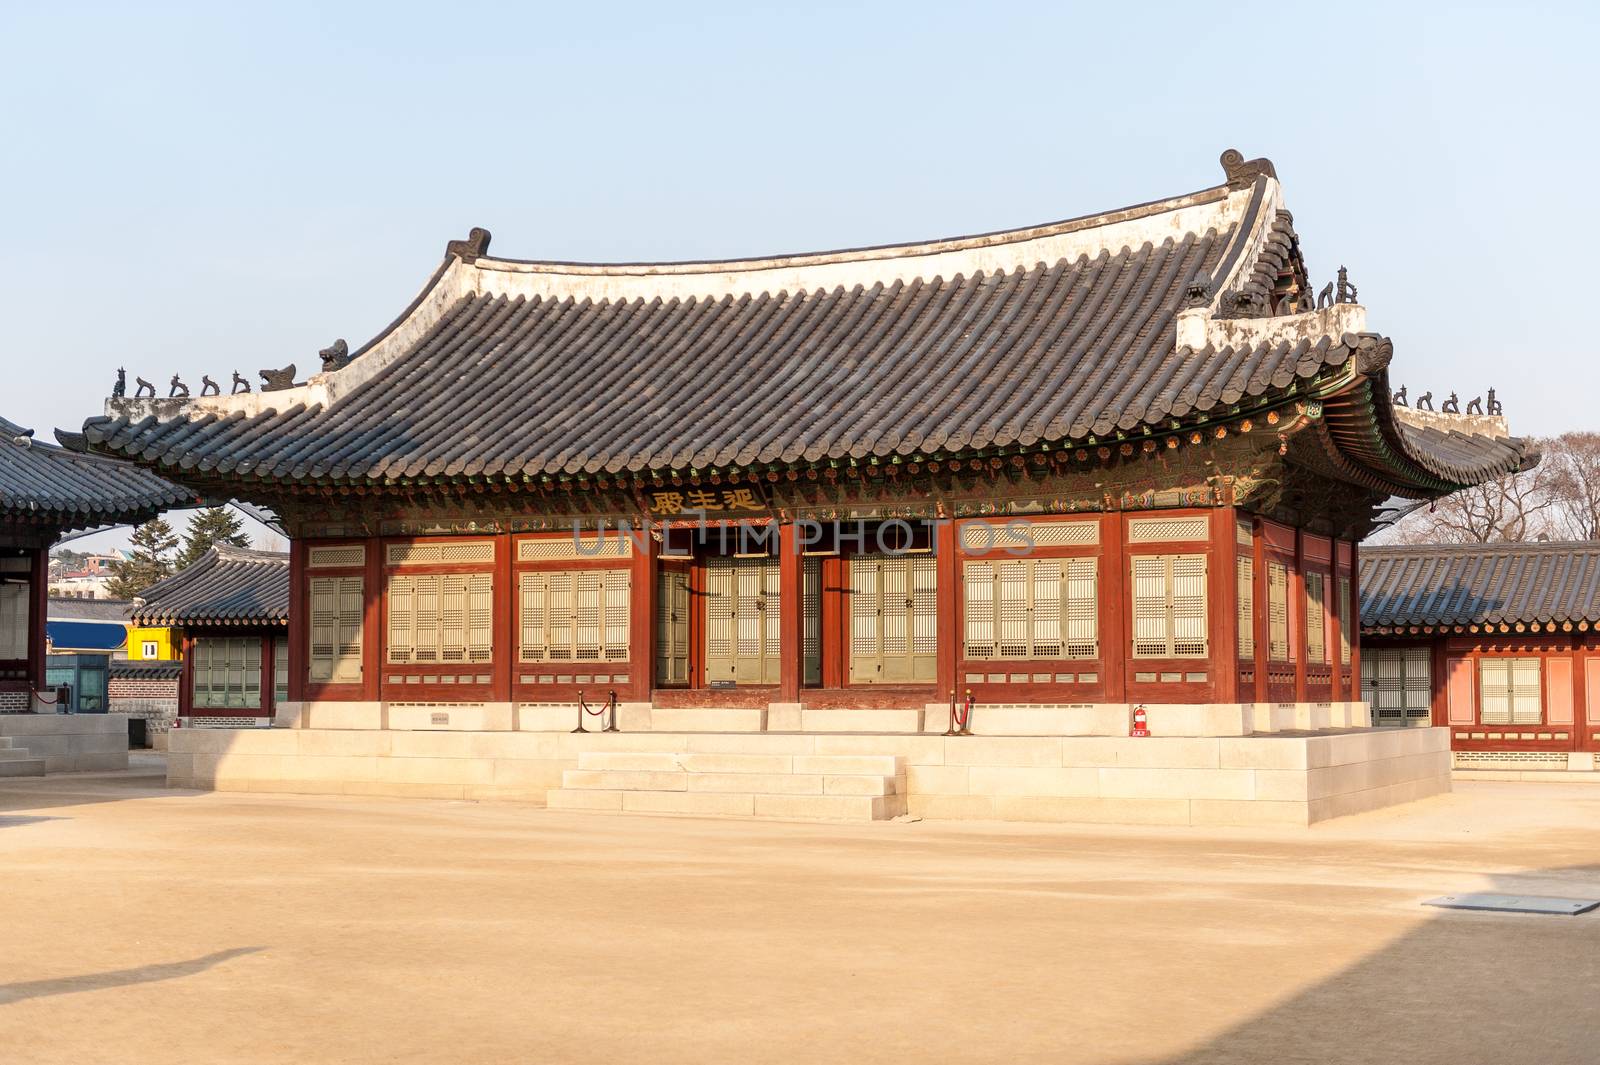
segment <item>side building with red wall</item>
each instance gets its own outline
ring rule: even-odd
[[[1374,725],[1435,725],[1449,728],[1456,770],[1515,771],[1594,771],[1600,750],[1600,541],[1365,547],[1361,556],[1362,696],[1371,703]]]

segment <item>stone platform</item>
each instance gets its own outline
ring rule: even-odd
[[[1448,730],[1354,728],[1239,736],[945,736],[906,732],[653,731],[575,734],[568,732],[311,728],[178,730],[172,734],[168,781],[173,786],[228,790],[518,800],[571,809],[716,815],[872,820],[906,813],[921,818],[1196,825],[1307,824],[1449,791],[1451,767]]]
[[[128,731],[127,716],[119,714],[88,714],[19,713],[0,715],[0,746],[26,750],[30,758],[42,761],[44,773],[79,771],[127,769],[128,765]]]

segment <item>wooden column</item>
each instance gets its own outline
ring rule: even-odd
[[[630,602],[631,611],[629,641],[630,686],[627,698],[637,702],[651,702],[656,668],[656,619],[659,584],[657,574],[660,543],[652,536],[638,535],[634,537],[629,566]]]
[[[494,536],[493,615],[490,702],[514,702],[514,662],[517,643],[517,607],[518,597],[513,562],[516,548],[514,539],[508,533]]]
[[[261,637],[261,704],[263,715],[269,718],[276,717],[276,687],[275,683],[276,655],[275,640],[273,635],[269,633]]]
[[[822,650],[822,685],[826,688],[840,688],[844,686],[845,672],[845,613],[847,604],[844,580],[845,576],[844,559],[835,555],[822,558],[822,593],[821,616]]]
[[[780,678],[778,702],[799,703],[803,669],[802,612],[803,605],[802,562],[795,523],[789,522],[779,526],[779,578],[780,582],[779,623]]]
[[[1346,697],[1351,701],[1359,701],[1362,696],[1361,686],[1360,638],[1361,626],[1360,621],[1359,544],[1352,540],[1350,547],[1350,631],[1349,635],[1351,652],[1350,673],[1350,694]]]
[[[381,700],[382,671],[386,633],[385,616],[384,549],[382,539],[374,537],[366,541],[365,564],[363,576],[363,641],[361,699],[367,701]]]
[[[194,653],[195,639],[185,630],[180,637],[182,667],[179,682],[178,717],[190,716],[193,709]]]
[[[1126,538],[1122,513],[1111,513],[1100,518],[1101,565],[1099,574],[1100,594],[1100,651],[1104,677],[1104,700],[1108,703],[1127,702],[1127,661],[1131,647],[1129,565],[1125,548]]]
[[[1294,561],[1288,584],[1288,601],[1287,606],[1290,625],[1290,648],[1295,668],[1294,697],[1296,702],[1307,702],[1306,622],[1307,610],[1304,575],[1304,532],[1296,527],[1295,537]]]
[[[27,651],[28,659],[29,709],[33,707],[33,692],[41,690],[45,682],[44,662],[47,648],[48,578],[48,548],[30,549],[29,596],[29,627]]]
[[[308,548],[303,540],[291,540],[289,568],[288,648],[289,671],[288,696],[292,702],[304,701],[308,670],[309,616],[306,603],[307,587],[306,565]]]
[[[942,520],[935,523],[933,530],[936,571],[936,670],[937,700],[942,701],[958,691],[958,661],[961,644],[960,604],[961,574],[957,559],[957,538],[954,520]]]
[[[1238,692],[1238,619],[1236,517],[1232,506],[1214,508],[1211,515],[1211,529],[1210,602],[1208,628],[1212,635],[1213,701],[1220,703],[1241,702]]]

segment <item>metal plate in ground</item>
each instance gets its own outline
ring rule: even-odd
[[[1570,915],[1585,913],[1600,906],[1600,899],[1582,899],[1485,893],[1467,893],[1443,896],[1425,901],[1424,905],[1444,908],[1519,913]]]

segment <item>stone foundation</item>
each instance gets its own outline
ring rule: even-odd
[[[945,736],[909,733],[647,731],[575,734],[563,730],[482,731],[300,728],[266,730],[180,730],[172,734],[167,773],[170,785],[224,790],[548,801],[551,794],[594,783],[579,764],[584,754],[675,756],[673,765],[693,767],[686,757],[705,753],[763,757],[764,779],[739,784],[748,794],[798,794],[806,782],[783,778],[825,774],[816,757],[867,756],[892,759],[883,775],[894,783],[895,808],[923,818],[1196,825],[1307,824],[1449,791],[1451,767],[1448,729],[1354,729],[1252,736]],[[679,774],[640,772],[601,783],[589,809],[745,813],[744,801],[658,797],[691,793],[695,782]],[[769,801],[751,806],[778,816],[834,816],[793,800]]]
[[[128,720],[123,714],[0,714],[0,737],[12,739],[14,747],[26,749],[32,757],[43,759],[46,773],[94,770],[126,769],[128,765]]]

